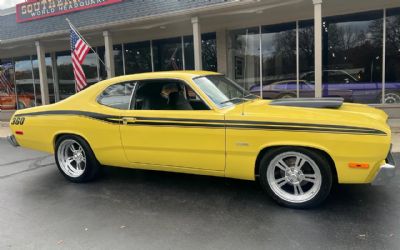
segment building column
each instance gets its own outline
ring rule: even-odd
[[[37,52],[38,64],[39,69],[40,85],[42,104],[42,105],[46,105],[49,104],[49,95],[48,84],[47,71],[45,57],[45,52],[41,42],[37,41],[35,43]]]
[[[193,27],[193,34],[194,50],[194,54],[195,70],[202,70],[202,55],[201,36],[201,31],[200,27],[199,18],[197,17],[193,17],[191,20]]]
[[[228,56],[227,43],[227,34],[226,30],[220,30],[216,31],[217,54],[217,60],[218,72],[219,72],[225,75],[228,75],[228,64],[227,60]]]
[[[314,8],[314,40],[315,72],[315,97],[318,98],[322,97],[322,0],[313,0]]]
[[[112,37],[109,31],[104,31],[103,34],[104,38],[105,50],[105,61],[107,74],[107,78],[111,78],[115,76],[115,67],[113,49],[113,44]]]
[[[60,100],[59,82],[59,81],[57,65],[57,60],[56,53],[54,52],[52,52],[51,55],[52,71],[54,91],[55,98],[55,102],[61,101]]]

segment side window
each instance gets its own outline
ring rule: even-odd
[[[97,101],[101,104],[112,108],[124,110],[129,109],[130,102],[132,94],[134,90],[136,83],[134,82],[125,82],[127,83],[123,83],[112,85],[105,89],[99,97]]]
[[[209,110],[208,106],[204,103],[190,87],[183,82],[171,79],[172,80],[148,80],[139,83],[133,99],[133,108],[137,110]]]

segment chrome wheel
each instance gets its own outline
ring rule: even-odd
[[[321,188],[322,181],[321,172],[315,161],[305,154],[294,152],[287,152],[277,155],[269,164],[266,175],[268,183],[272,191],[280,198],[288,202],[297,203],[303,203],[312,199],[317,195]]]
[[[87,161],[85,152],[80,144],[76,140],[68,139],[61,142],[59,146],[57,151],[58,161],[60,167],[65,174],[71,177],[76,178],[81,176],[85,172],[86,166],[86,161]]]
[[[396,93],[387,93],[386,95],[385,93],[384,99],[384,103],[391,104],[396,104],[400,103],[400,95]]]

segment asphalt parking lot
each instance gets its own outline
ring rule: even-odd
[[[53,160],[52,156],[19,148],[13,148],[0,138],[0,249],[400,249],[400,170],[393,182],[386,186],[352,185],[338,186],[326,202],[317,209],[307,210],[295,210],[279,207],[266,195],[256,183],[229,179],[158,172],[112,168],[107,168],[103,177],[95,182],[87,184],[74,184],[67,181],[59,174]],[[400,154],[395,154],[396,161],[400,163]]]

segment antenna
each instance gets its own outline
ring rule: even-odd
[[[244,79],[244,85],[242,93],[242,97],[244,98],[245,96],[246,82],[247,64],[247,55],[248,37],[248,29],[246,29],[245,43],[244,60],[244,75],[243,73]],[[244,110],[245,102],[243,102],[242,105],[242,117],[244,114]]]

